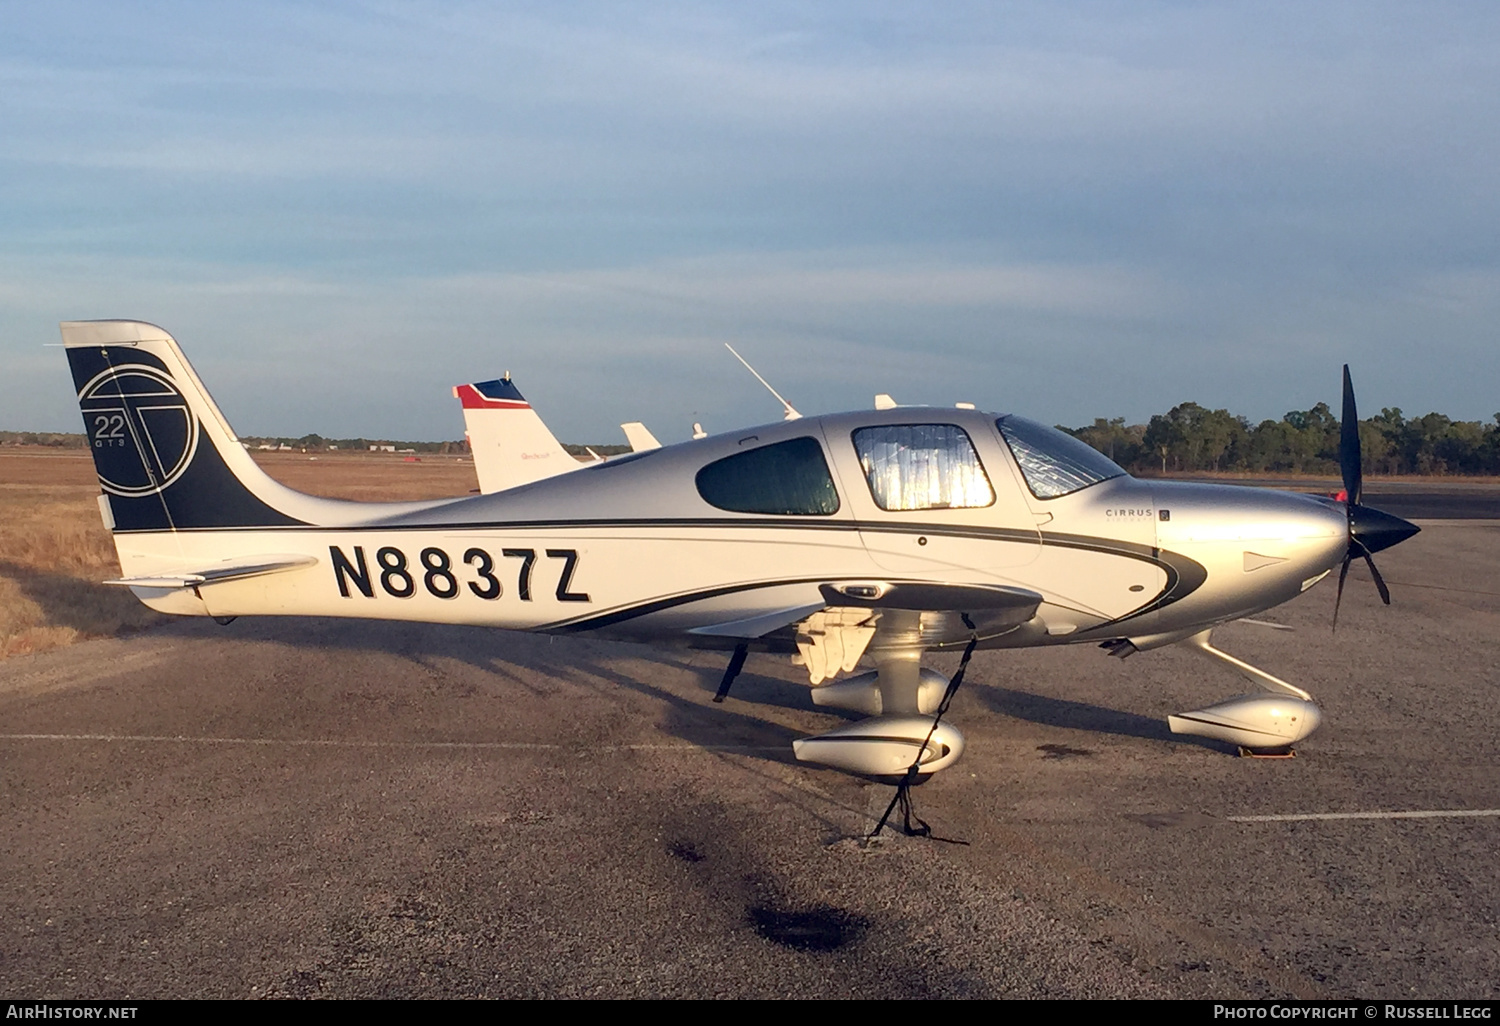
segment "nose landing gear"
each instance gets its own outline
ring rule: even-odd
[[[1211,630],[1205,630],[1179,643],[1208,658],[1229,666],[1263,688],[1264,692],[1237,696],[1205,708],[1168,717],[1168,724],[1173,733],[1208,737],[1238,745],[1245,756],[1289,756],[1293,745],[1309,736],[1321,724],[1321,712],[1309,693],[1214,647],[1211,643]]]

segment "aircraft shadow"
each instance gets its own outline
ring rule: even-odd
[[[1223,752],[1235,752],[1234,746],[1213,739],[1172,733],[1164,720],[1081,702],[1049,697],[993,685],[976,687],[973,692],[992,711],[1027,721],[1050,726],[1188,745],[1200,746]]]
[[[715,693],[729,654],[652,648],[621,643],[528,634],[478,627],[306,617],[245,617],[224,628],[200,618],[173,618],[150,630],[158,634],[268,642],[300,648],[381,653],[425,664],[435,660],[454,660],[513,684],[528,687],[527,678],[539,674],[560,679],[573,686],[603,690],[619,686],[659,702],[664,710],[656,727],[677,740],[708,747],[745,746],[745,754],[771,763],[794,764],[791,742],[814,731],[791,728],[752,714],[756,706],[814,711],[807,686],[755,672],[755,655],[735,682],[726,703],[708,705],[653,682],[638,666],[662,665],[697,676],[698,692]],[[992,685],[972,687],[972,691],[991,711],[1044,725],[1231,751],[1233,747],[1210,739],[1171,734],[1164,721],[1114,709]],[[50,622],[90,630],[97,621],[91,609],[100,600],[138,606],[129,593],[61,575],[48,575],[0,562],[0,572],[21,582],[23,591],[43,608]],[[638,651],[643,659],[600,659],[599,645],[626,656]],[[816,709],[818,714],[851,721],[860,715],[837,709]]]
[[[621,672],[619,668],[580,659],[571,664],[581,672],[604,679],[661,703],[666,713],[658,723],[659,728],[683,741],[708,747],[743,746],[757,750],[744,753],[776,763],[792,764],[796,762],[792,752],[792,741],[808,733],[740,711],[746,703],[797,706],[796,702],[767,702],[753,698],[753,694],[770,694],[790,687],[783,682],[746,673],[741,674],[731,694],[734,701],[706,706],[652,683],[641,675]],[[705,690],[717,690],[718,674],[712,671],[702,676],[713,678]],[[678,653],[663,654],[653,651],[657,661],[675,660]],[[811,702],[804,695],[801,705],[810,708]]]
[[[0,559],[0,577],[13,583],[22,596],[37,606],[41,614],[37,627],[58,627],[71,628],[86,636],[98,636],[136,631],[162,622],[163,617],[142,605],[127,589],[108,586],[71,575],[52,572]]]
[[[554,637],[481,627],[309,617],[244,617],[222,627],[202,618],[174,618],[156,630],[160,634],[279,644],[296,648],[384,654],[429,667],[443,660],[457,661],[492,678],[502,688],[518,687],[543,697],[565,687],[598,692],[603,700],[619,687],[654,700],[663,709],[654,726],[672,738],[710,748],[723,748],[772,763],[795,763],[790,742],[814,731],[794,729],[754,715],[746,706],[764,705],[812,710],[808,689],[754,672],[753,663],[740,675],[726,704],[708,704],[650,680],[652,666],[690,677],[685,686],[699,692],[715,693],[729,654],[706,653],[562,636]]]

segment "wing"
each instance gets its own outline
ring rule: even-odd
[[[843,672],[851,672],[869,647],[922,650],[1000,636],[1033,619],[1043,598],[1039,593],[1018,587],[935,584],[927,582],[847,581],[819,585],[823,601],[774,609],[749,617],[694,628],[689,632],[697,636],[754,641],[789,636],[797,648],[795,661],[807,667],[812,685]]]

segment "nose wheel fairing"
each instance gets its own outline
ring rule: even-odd
[[[1253,754],[1261,751],[1286,749],[1310,735],[1321,723],[1321,711],[1308,692],[1214,647],[1211,642],[1211,630],[1205,630],[1181,641],[1180,645],[1204,657],[1229,667],[1264,690],[1260,693],[1235,696],[1205,708],[1167,717],[1172,733],[1208,737],[1237,745]]]
[[[1315,703],[1290,696],[1263,693],[1237,696],[1203,709],[1167,717],[1172,733],[1208,737],[1238,745],[1250,753],[1287,748],[1309,736],[1321,724],[1321,711]]]

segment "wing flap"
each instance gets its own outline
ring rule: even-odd
[[[743,639],[753,639],[798,622],[824,608],[823,602],[780,609],[752,617],[689,629],[689,633],[697,635]]]

